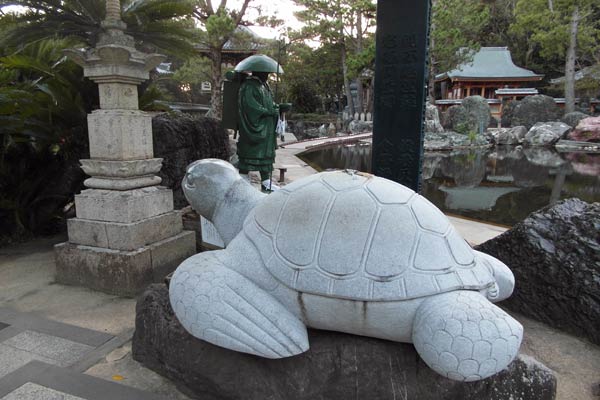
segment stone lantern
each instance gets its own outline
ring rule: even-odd
[[[159,281],[184,259],[195,253],[195,236],[193,232],[183,231],[181,213],[174,210],[172,190],[159,186],[161,178],[156,175],[162,167],[162,159],[153,157],[152,116],[138,109],[138,85],[149,78],[149,73],[165,58],[158,54],[146,54],[135,49],[133,37],[125,34],[126,24],[121,20],[119,0],[106,0],[106,19],[102,22],[103,32],[95,48],[83,50],[67,50],[66,54],[84,68],[84,75],[99,85],[100,108],[88,115],[90,159],[81,160],[83,170],[91,177],[85,181],[86,190],[75,196],[76,217],[68,221],[68,242],[55,246],[58,283],[80,285],[118,295],[133,296],[154,281]]]

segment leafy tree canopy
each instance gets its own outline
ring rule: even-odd
[[[434,0],[432,6],[432,21],[431,36],[432,44],[430,50],[434,72],[443,72],[451,70],[461,63],[467,61],[471,53],[462,49],[479,50],[482,28],[489,22],[490,15],[489,6],[479,0]]]
[[[528,46],[524,62],[528,66],[548,72],[552,76],[564,75],[564,61],[569,42],[569,28],[574,7],[578,6],[581,17],[577,37],[577,54],[580,67],[600,62],[600,23],[598,18],[600,14],[600,3],[594,0],[518,0],[514,11],[515,17],[514,23],[510,26],[509,31],[520,46]]]

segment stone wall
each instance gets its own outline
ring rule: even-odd
[[[187,166],[193,161],[204,158],[216,158],[228,160],[230,155],[228,134],[220,125],[220,121],[212,118],[192,116],[188,114],[174,113],[157,114],[153,119],[153,137],[155,157],[164,159],[162,169],[158,175],[163,179],[161,185],[171,188],[174,193],[175,208],[179,209],[187,205],[187,201],[184,196],[180,186]]]

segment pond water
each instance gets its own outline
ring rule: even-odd
[[[422,194],[442,210],[447,213],[504,225],[511,225],[522,220],[530,213],[560,199],[574,197],[590,202],[600,202],[600,154],[572,153],[559,153],[552,149],[499,146],[492,149],[477,149],[442,152],[426,152],[424,160]],[[304,152],[298,156],[319,171],[330,169],[354,169],[370,173],[371,155],[371,145],[366,143],[356,143],[316,149]]]

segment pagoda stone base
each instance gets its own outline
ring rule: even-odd
[[[196,253],[195,233],[188,231],[183,232],[161,241],[140,248],[134,251],[126,251],[74,244],[67,242],[55,245],[56,269],[56,279],[58,283],[81,286],[111,294],[128,297],[134,297],[145,289],[149,284],[162,281],[164,277],[173,271],[183,260]]]
[[[173,195],[171,190],[164,187],[159,187],[156,186],[126,191],[103,190],[97,189],[88,189],[75,196],[76,214],[78,218],[90,220],[125,223],[131,223],[173,211],[174,207],[173,202]]]
[[[154,217],[130,223],[107,222],[74,218],[67,220],[68,228],[69,242],[73,244],[127,251],[133,251],[153,243],[158,242],[177,235],[183,231],[181,211],[172,211]]]

